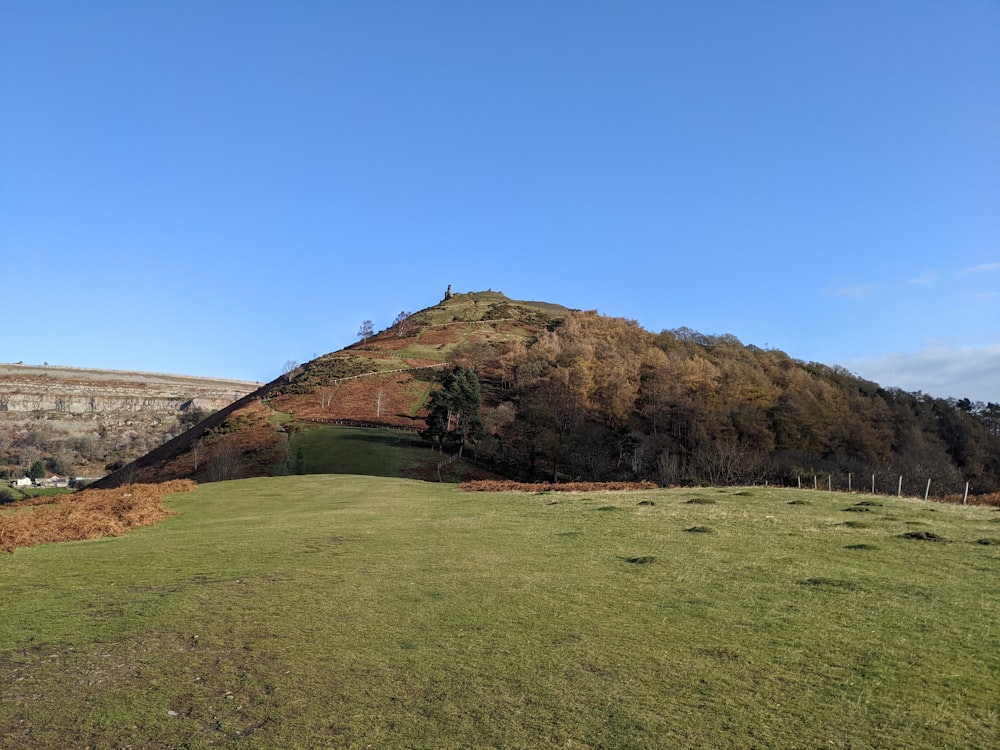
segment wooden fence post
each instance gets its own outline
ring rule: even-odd
[[[965,484],[965,488],[963,498],[963,505],[966,505],[969,487],[969,483],[968,480]]]
[[[924,500],[927,501],[929,496],[929,491],[931,484],[931,478],[928,478],[927,483],[927,485],[925,491]]]
[[[897,493],[897,497],[901,497],[901,492],[903,477],[904,476],[900,475],[898,485]]]

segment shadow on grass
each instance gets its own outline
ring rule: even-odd
[[[376,428],[371,428],[369,432],[362,432],[360,427],[357,431],[341,435],[340,439],[347,441],[354,441],[391,447],[430,448],[430,444],[418,435],[414,433],[403,432],[389,433]]]

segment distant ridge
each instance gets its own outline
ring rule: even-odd
[[[222,384],[233,384],[241,387],[260,386],[259,382],[222,378],[169,373],[157,373],[144,371],[90,368],[59,365],[42,365],[15,363],[0,363],[0,376],[36,375],[69,379],[110,380],[119,380],[133,382],[204,382]]]

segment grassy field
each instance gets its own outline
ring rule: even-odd
[[[290,449],[292,458],[290,462],[291,472],[305,474],[352,474],[385,477],[421,478],[431,480],[436,479],[436,465],[449,455],[434,451],[417,433],[389,428],[361,428],[312,424],[293,434]],[[455,462],[441,469],[442,480],[446,482],[456,482],[480,477],[484,474],[467,462]]]
[[[994,748],[1000,746],[1000,517],[996,510],[808,491],[745,489],[660,490],[619,493],[462,493],[452,486],[376,477],[314,475],[258,479],[207,485],[167,501],[180,514],[122,538],[23,549],[0,560],[0,748],[762,748]]]
[[[401,430],[321,426],[312,426],[292,435],[291,448],[293,456],[301,457],[301,473],[312,474],[322,473],[367,475],[389,477],[397,477],[406,470],[424,465],[430,462],[440,461],[443,457],[432,452],[418,434]]]
[[[10,502],[31,498],[72,494],[74,490],[67,488],[48,488],[26,487],[19,490],[11,487],[4,487],[0,486],[0,505]]]

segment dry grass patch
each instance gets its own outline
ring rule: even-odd
[[[197,486],[192,480],[174,480],[166,483],[125,485],[111,490],[86,490],[75,494],[42,498],[16,503],[11,506],[18,512],[11,516],[0,518],[0,552],[12,552],[17,548],[57,542],[74,541],[119,536],[134,528],[151,525],[174,513],[162,506],[163,495],[191,491]]]

